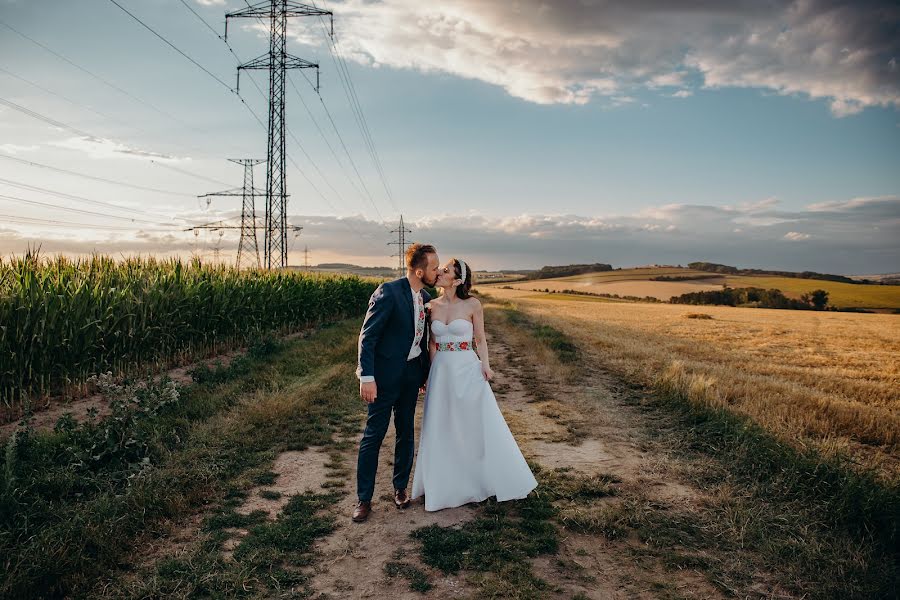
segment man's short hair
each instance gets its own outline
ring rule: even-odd
[[[407,248],[405,254],[405,259],[407,267],[412,270],[419,269],[426,269],[428,262],[427,254],[436,254],[437,252],[434,246],[429,244],[424,244],[414,243]]]

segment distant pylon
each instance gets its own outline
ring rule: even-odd
[[[244,172],[242,206],[240,237],[236,261],[236,267],[240,270],[245,254],[250,253],[249,258],[256,268],[261,268],[261,264],[256,233],[257,226],[255,208],[255,198],[257,194],[254,187],[253,172],[253,167],[265,161],[258,159],[228,159],[244,166]]]
[[[226,24],[225,37],[227,41],[227,24],[229,18],[245,18],[268,19],[270,27],[270,45],[268,53],[246,63],[238,66],[238,89],[240,71],[246,69],[261,69],[269,71],[269,98],[264,258],[265,268],[287,267],[288,245],[286,163],[285,124],[285,95],[286,69],[316,68],[318,89],[318,65],[286,53],[287,17],[326,16],[332,17],[332,35],[333,31],[333,12],[289,0],[265,0],[240,10],[226,14]]]
[[[304,246],[304,267],[305,271],[309,272],[309,250],[308,246]]]
[[[401,275],[402,275],[405,269],[405,262],[406,240],[405,235],[408,233],[412,233],[412,231],[405,227],[402,214],[401,214],[398,228],[389,232],[398,236],[397,241],[388,242],[388,246],[397,245],[398,249],[396,254],[390,255],[393,257],[398,257],[398,269]]]
[[[253,184],[253,167],[265,161],[258,159],[227,159],[230,161],[244,166],[243,187],[214,193],[206,194],[198,197],[207,198],[207,202],[213,197],[220,196],[224,197],[233,196],[242,196],[242,205],[240,235],[236,263],[238,270],[242,265],[242,260],[248,260],[258,268],[261,267],[256,231],[258,226],[255,213],[255,196],[265,196],[264,192],[255,188]],[[229,227],[219,227],[219,232],[223,229]]]

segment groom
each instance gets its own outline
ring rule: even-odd
[[[360,381],[360,396],[368,404],[368,416],[358,455],[357,484],[358,502],[351,517],[354,522],[364,522],[370,514],[380,448],[393,411],[396,436],[393,473],[394,503],[399,508],[406,508],[410,502],[406,491],[414,457],[414,418],[419,389],[425,382],[429,368],[426,322],[424,306],[431,298],[422,287],[435,285],[439,270],[439,262],[436,250],[432,245],[412,244],[405,252],[407,272],[405,277],[380,285],[372,295],[359,337],[357,375]]]

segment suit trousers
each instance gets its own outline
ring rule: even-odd
[[[357,468],[357,491],[359,500],[371,501],[374,491],[380,449],[393,411],[396,436],[394,457],[393,484],[394,489],[403,489],[407,487],[413,463],[415,448],[414,436],[415,420],[415,410],[422,378],[422,361],[418,358],[406,362],[400,381],[395,386],[385,387],[378,386],[376,400],[368,406],[368,414],[365,429],[360,443]]]

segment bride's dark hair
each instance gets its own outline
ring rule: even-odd
[[[470,296],[470,292],[473,282],[473,276],[471,268],[467,263],[466,277],[462,284],[456,288],[456,294],[459,299],[468,299]],[[461,270],[461,265],[458,259],[454,258],[455,279],[462,279],[463,277]]]

